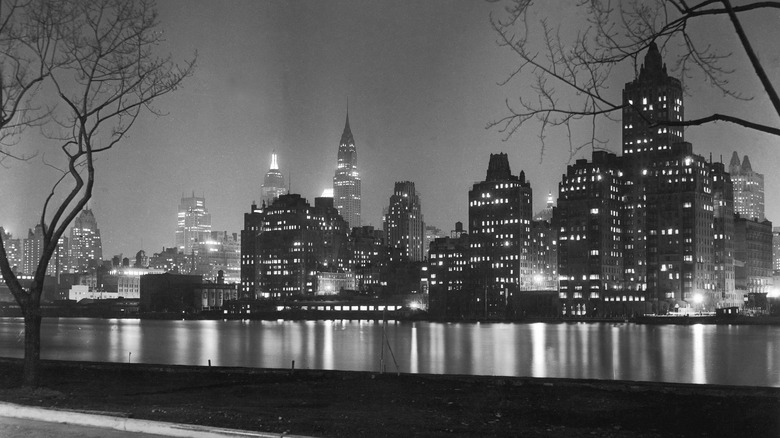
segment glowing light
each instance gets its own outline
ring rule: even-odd
[[[697,293],[693,295],[693,299],[694,303],[699,304],[701,304],[702,303],[704,298],[702,295],[702,294]]]

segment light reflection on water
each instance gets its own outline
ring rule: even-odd
[[[780,337],[780,327],[769,326],[590,324],[548,324],[391,322],[386,327],[387,338],[401,372],[636,380],[766,386],[780,387],[780,348],[775,343]],[[281,368],[289,368],[294,360],[297,368],[377,371],[383,344],[381,321],[168,321],[64,318],[43,320],[42,357],[48,359],[205,365],[211,360],[212,365]],[[21,357],[23,353],[23,321],[18,318],[0,318],[0,356]],[[385,350],[386,371],[396,371],[389,351]]]

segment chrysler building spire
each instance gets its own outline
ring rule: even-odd
[[[348,109],[347,113],[345,125],[341,138],[338,150],[337,159],[337,167],[333,180],[334,205],[338,210],[342,217],[348,222],[350,227],[357,227],[361,225],[361,182],[357,166],[357,156],[354,138],[350,127]]]

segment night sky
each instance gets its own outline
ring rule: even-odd
[[[214,230],[239,232],[270,164],[271,150],[278,151],[280,168],[292,189],[310,201],[331,186],[348,101],[350,122],[356,143],[362,183],[362,222],[381,228],[382,210],[391,195],[394,181],[413,180],[421,194],[425,222],[449,232],[457,221],[468,222],[468,191],[473,183],[484,179],[490,153],[508,152],[513,174],[524,170],[534,192],[534,211],[542,209],[548,192],[555,192],[570,157],[564,133],[548,135],[546,153],[541,157],[537,126],[530,126],[507,141],[499,131],[485,129],[488,122],[504,115],[504,102],[528,87],[520,80],[500,88],[516,61],[508,51],[497,46],[488,15],[501,6],[480,1],[180,1],[159,1],[160,22],[167,42],[160,50],[181,61],[198,52],[198,69],[181,89],[158,100],[155,106],[168,114],[161,118],[146,116],[133,127],[128,138],[115,149],[98,157],[95,194],[91,203],[102,234],[104,259],[120,253],[130,258],[141,248],[150,255],[174,244],[177,207],[182,193],[205,195]],[[755,171],[765,174],[767,219],[780,221],[778,157],[778,139],[725,124],[687,129],[685,136],[698,154],[728,161],[733,150],[749,155]],[[26,163],[6,162],[0,173],[0,223],[16,236],[26,237],[26,231],[36,223],[44,199],[55,177],[39,158]],[[695,77],[686,80],[690,94],[685,101],[686,119],[716,111],[734,113],[778,126],[778,121],[741,53],[730,61],[739,73],[732,78],[735,86],[756,98],[745,102],[728,99]],[[775,49],[777,12],[745,16],[745,24],[776,84],[780,84],[780,55]],[[698,35],[715,28],[726,30],[712,42],[728,51],[737,49],[728,22],[701,23]],[[38,151],[50,161],[56,152],[31,134],[21,140],[16,150]],[[543,2],[566,24],[578,23],[570,1]],[[613,152],[620,152],[620,123],[606,123],[598,128]],[[629,69],[609,89],[618,99],[624,83],[633,79]],[[577,157],[590,158],[590,150]]]

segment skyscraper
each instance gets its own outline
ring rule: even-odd
[[[22,263],[24,268],[23,272],[28,275],[34,275],[44,251],[44,235],[42,226],[39,223],[35,228],[28,231],[28,236],[23,243],[23,250]],[[54,276],[67,270],[68,241],[68,237],[60,237],[57,247],[52,255],[46,270],[46,275]]]
[[[22,239],[14,238],[10,233],[6,233],[1,226],[0,229],[0,237],[3,241],[6,254],[9,264],[13,271],[19,271],[23,269],[22,258],[23,260],[23,244]]]
[[[594,153],[592,163],[582,159],[572,166],[560,185],[559,203],[554,220],[559,236],[559,274],[561,278],[561,297],[567,301],[562,311],[577,314],[637,314],[703,306],[708,309],[734,301],[731,244],[726,237],[733,229],[729,214],[732,195],[729,176],[722,167],[694,154],[692,144],[683,141],[683,130],[667,124],[683,120],[682,88],[680,81],[668,75],[657,47],[650,44],[638,77],[625,85],[622,138],[623,157],[615,157]]]
[[[265,205],[269,205],[278,197],[287,193],[287,189],[285,186],[283,174],[279,171],[277,153],[274,151],[272,155],[271,163],[269,171],[265,175],[263,184],[261,187],[261,203],[265,203]]]
[[[76,218],[71,229],[70,246],[70,269],[76,272],[85,272],[88,268],[98,266],[102,260],[102,245],[100,231],[97,224],[96,219],[91,209],[85,208]]]
[[[560,275],[560,295],[563,313],[570,315],[596,314],[600,303],[644,300],[642,296],[626,293],[624,280],[623,233],[620,216],[623,209],[622,193],[625,186],[625,179],[621,167],[621,160],[613,154],[602,151],[594,151],[592,162],[582,159],[569,166],[559,185],[558,205],[555,211],[554,224],[559,230],[558,262]],[[634,279],[631,275],[625,276]]]
[[[503,315],[510,296],[520,290],[533,290],[533,278],[528,257],[530,246],[532,207],[532,190],[522,170],[518,176],[512,175],[507,154],[491,154],[485,181],[475,183],[469,193],[469,226],[472,276],[475,284],[472,288],[477,293],[473,300],[479,303],[477,316],[490,318]]]
[[[735,236],[733,183],[723,163],[712,163],[713,185],[713,214],[714,220],[713,229],[714,233],[713,237],[715,277],[715,291],[719,299],[726,307],[743,305],[742,297],[737,295],[735,289]]]
[[[30,275],[34,274],[43,252],[43,228],[39,224],[33,229],[29,229],[27,238],[23,242],[23,273]]]
[[[211,216],[205,208],[205,197],[196,197],[193,191],[192,197],[182,197],[178,210],[176,238],[176,247],[187,255],[191,253],[196,242],[204,242],[209,239],[211,228]]]
[[[646,290],[647,278],[647,224],[646,179],[650,163],[660,161],[666,157],[676,155],[672,150],[673,145],[684,140],[682,128],[664,127],[654,127],[654,123],[666,121],[681,121],[684,114],[682,86],[679,80],[668,75],[660,53],[655,43],[651,43],[637,78],[626,84],[623,91],[623,102],[625,106],[622,124],[622,147],[624,162],[623,170],[628,180],[626,195],[627,204],[624,223],[625,235],[625,276],[634,278],[636,287],[640,290]]]
[[[342,269],[343,263],[349,260],[347,225],[332,205],[332,198],[316,198],[314,208],[297,193],[279,196],[271,205],[264,207],[252,206],[251,212],[245,214],[245,224],[241,234],[241,291],[243,297],[285,298],[312,295],[320,290],[319,280],[323,279],[333,283],[340,279],[352,278],[352,283],[343,285],[345,289],[354,289],[354,276]]]
[[[414,182],[404,181],[395,183],[394,192],[390,198],[388,210],[384,218],[384,230],[388,245],[391,249],[391,260],[396,257],[411,261],[422,261],[424,257],[424,252],[423,248],[425,239],[424,224],[419,195],[415,190]]]
[[[733,185],[734,199],[734,209],[737,214],[746,219],[756,219],[760,222],[764,221],[764,175],[753,171],[749,158],[746,154],[741,163],[736,151],[734,151],[730,162],[729,171]]]
[[[348,223],[350,228],[361,226],[361,182],[357,166],[357,156],[354,138],[350,128],[348,112],[347,114],[345,126],[339,145],[337,167],[333,180],[333,187],[334,205],[337,209],[339,213]]]

